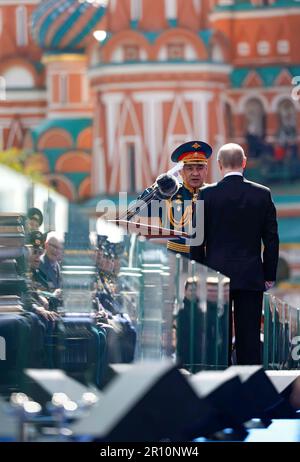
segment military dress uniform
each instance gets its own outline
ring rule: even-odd
[[[114,260],[120,258],[123,254],[125,249],[123,243],[110,243],[105,236],[98,236],[98,252],[101,252],[106,262],[111,262],[111,269],[109,264],[103,269],[98,263],[97,268],[97,274],[95,298],[98,302],[96,306],[98,308],[99,320],[102,327],[106,330],[107,340],[107,353],[109,363],[128,363],[132,361],[134,357],[136,338],[136,332],[128,315],[123,309],[122,299],[119,295],[119,283],[118,276],[112,269]]]
[[[197,199],[199,188],[193,188],[183,182],[176,193],[169,199],[162,201],[162,205],[159,216],[161,226],[168,229],[189,233],[192,222],[193,206]],[[181,145],[172,153],[171,160],[176,163],[181,162],[184,164],[207,164],[208,160],[212,153],[212,149],[208,144],[201,141],[191,141]],[[167,241],[167,248],[172,251],[188,256],[191,248],[186,244],[186,239],[182,237],[178,237]],[[141,194],[138,199],[144,199],[153,189],[153,187],[149,187]],[[151,203],[147,209],[148,216],[151,216]]]

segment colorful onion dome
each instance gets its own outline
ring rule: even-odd
[[[106,8],[107,0],[43,0],[32,14],[32,30],[33,36],[40,47],[47,51],[78,51],[84,49],[91,35],[91,32],[95,29],[97,24],[105,14]]]

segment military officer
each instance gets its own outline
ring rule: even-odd
[[[37,208],[33,207],[28,209],[26,220],[26,228],[27,232],[34,231],[38,231],[43,222],[43,215],[41,211]]]
[[[160,213],[161,225],[166,228],[188,232],[188,228],[192,221],[193,202],[196,201],[199,190],[204,184],[206,179],[208,160],[212,153],[212,147],[203,141],[190,141],[181,145],[175,149],[171,156],[171,160],[176,163],[180,162],[184,163],[181,172],[182,182],[177,192],[171,198],[164,201],[163,214]],[[172,251],[188,256],[190,249],[184,238],[181,237],[167,241],[167,248]],[[148,187],[140,197],[140,199],[144,199],[151,191]],[[148,214],[150,209],[148,206]]]
[[[44,251],[44,235],[38,231],[31,231],[28,236],[27,244],[29,251],[29,265],[31,284],[30,290],[31,298],[31,303],[33,307],[33,311],[45,319],[53,321],[59,316],[55,313],[48,309],[59,304],[57,300],[53,301],[50,293],[48,299],[42,292],[50,290],[45,275],[39,270],[40,258]]]

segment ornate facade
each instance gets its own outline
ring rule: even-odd
[[[258,181],[262,175],[273,180],[285,174],[287,181],[299,174],[299,137],[297,130],[300,121],[298,95],[293,86],[300,74],[300,53],[297,39],[300,22],[300,2],[292,0],[110,0],[105,8],[85,1],[73,0],[16,1],[8,0],[0,3],[1,32],[0,71],[2,88],[6,84],[6,97],[0,101],[0,139],[3,147],[20,146],[36,153],[28,162],[34,162],[51,184],[72,200],[105,193],[113,194],[119,191],[136,192],[151,184],[158,174],[171,168],[170,154],[175,146],[190,139],[203,139],[212,145],[215,152],[222,143],[235,140],[246,147],[249,158],[249,170]],[[219,178],[215,159],[210,166],[210,181]],[[108,32],[106,37],[94,34],[95,30]]]

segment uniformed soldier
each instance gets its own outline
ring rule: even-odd
[[[26,231],[29,232],[34,231],[38,231],[43,222],[43,216],[42,212],[37,208],[33,207],[28,209],[26,223]]]
[[[98,236],[98,246],[96,260],[97,273],[96,288],[96,297],[99,301],[100,305],[107,311],[112,314],[116,314],[114,299],[112,292],[112,286],[114,283],[114,276],[113,272],[114,266],[114,245],[107,240],[107,236]]]
[[[120,257],[124,254],[124,243],[113,243],[107,240],[107,236],[97,236],[98,247],[96,257],[97,275],[96,290],[94,296],[96,304],[96,309],[98,309],[97,318],[103,328],[105,328],[107,337],[107,347],[108,359],[110,363],[125,362],[130,362],[133,360],[136,340],[136,332],[127,313],[124,313],[122,299],[120,291],[118,276],[120,265]]]
[[[163,214],[160,214],[161,224],[163,227],[174,230],[187,232],[188,227],[192,222],[193,201],[195,203],[200,188],[204,185],[207,174],[207,168],[208,160],[212,154],[212,150],[211,146],[204,142],[200,141],[191,141],[181,145],[175,149],[171,156],[171,160],[176,163],[183,162],[183,167],[181,171],[182,181],[177,192],[171,198],[164,201],[165,209]],[[184,238],[180,237],[167,241],[167,248],[172,251],[185,255],[189,255],[190,249]],[[142,199],[146,198],[151,191],[152,187],[145,190],[139,198]],[[152,210],[148,206],[148,213]]]
[[[49,304],[53,306],[53,302],[48,299],[43,292],[49,290],[47,279],[39,269],[40,257],[43,254],[45,241],[44,236],[40,231],[31,231],[28,235],[27,244],[29,251],[29,269],[30,273],[29,275],[31,282],[30,292],[31,296],[31,303],[33,311],[43,317],[44,319],[54,321],[59,316],[54,312],[49,309]],[[52,298],[50,293],[48,298]]]

